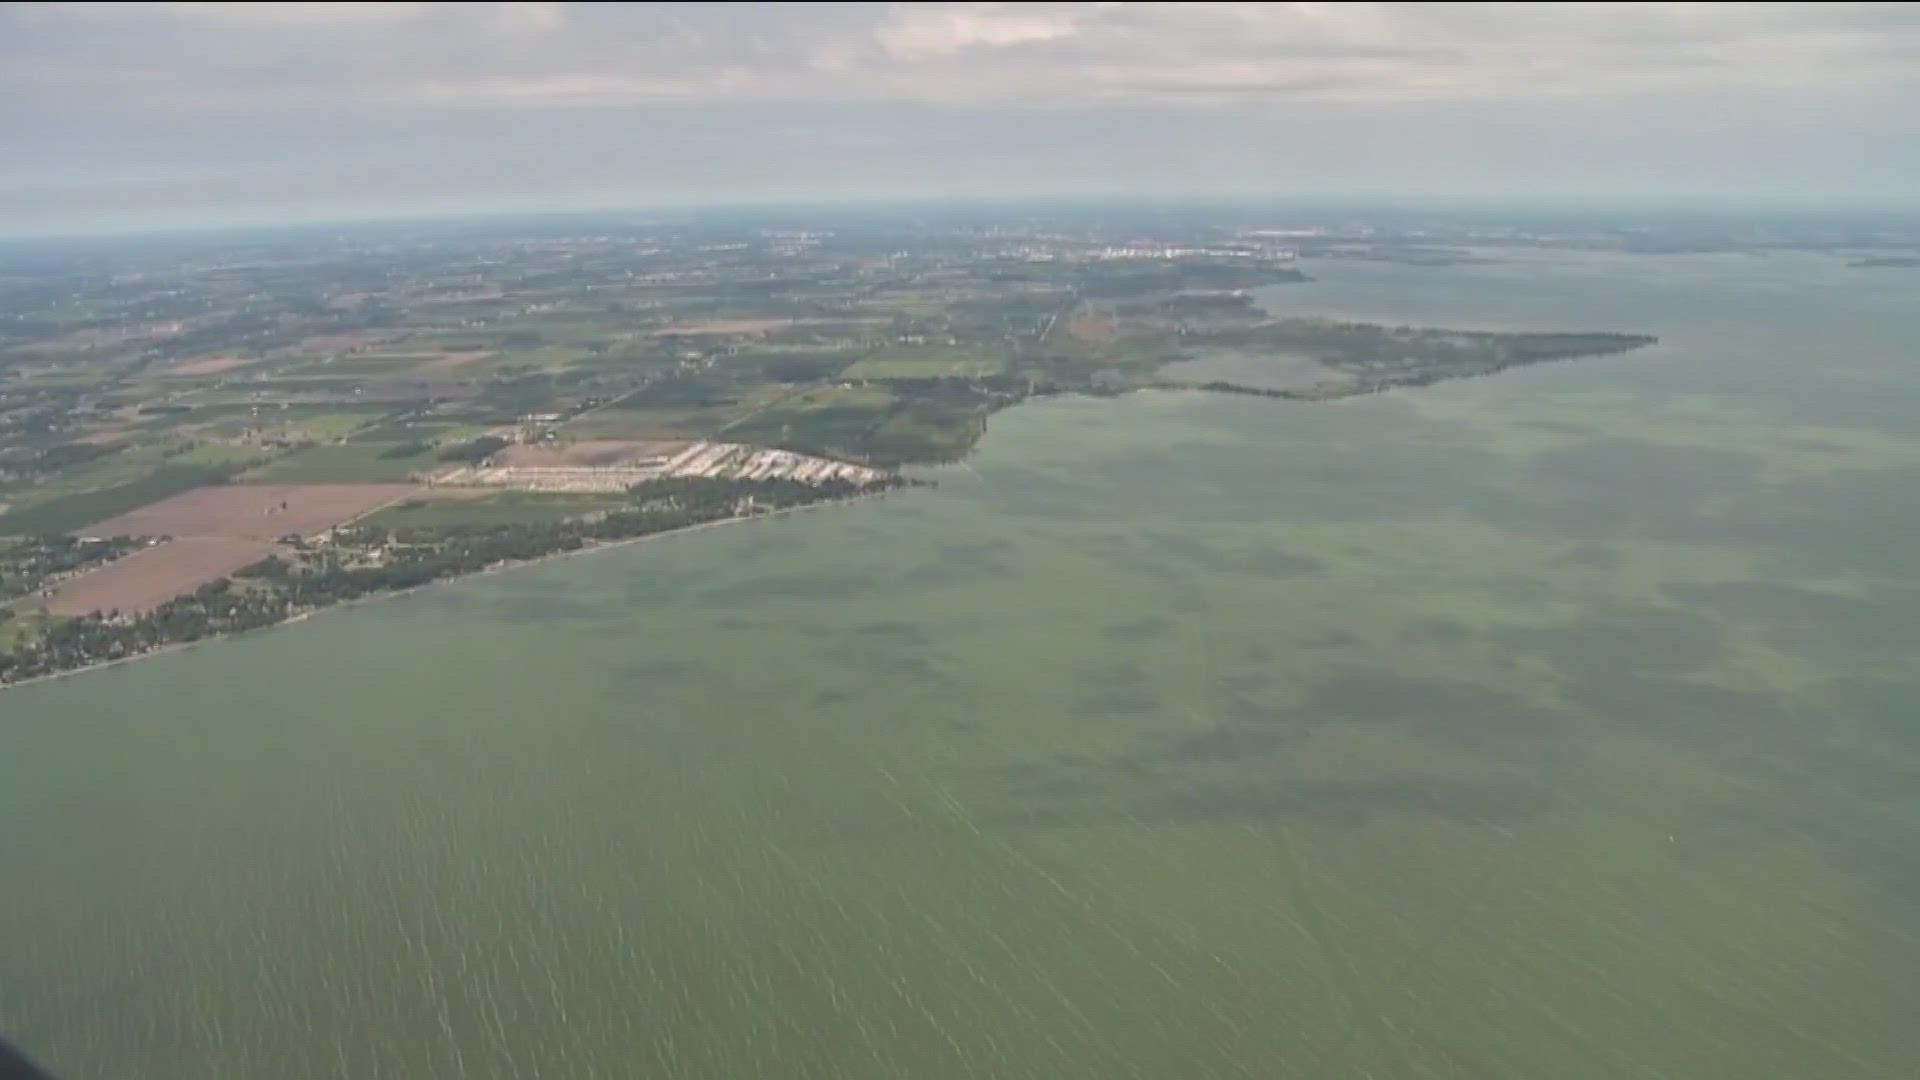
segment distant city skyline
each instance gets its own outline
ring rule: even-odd
[[[188,227],[748,203],[1089,195],[1368,196],[1402,195],[1920,197],[1920,4],[1397,5],[1393,4],[348,4],[81,3],[0,5],[0,235],[59,235]]]

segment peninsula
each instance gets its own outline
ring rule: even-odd
[[[612,542],[893,490],[911,483],[904,469],[964,459],[995,412],[1033,396],[1180,386],[1316,401],[1642,347],[1654,339],[1631,333],[1500,332],[1379,325],[1268,313],[1255,291],[1307,280],[1297,249],[1268,231],[1133,223],[1049,227],[843,223],[806,228],[753,225],[372,228],[326,235],[230,236],[126,246],[110,255],[30,250],[0,254],[0,683],[18,682],[295,618],[332,604]]]

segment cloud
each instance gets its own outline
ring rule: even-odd
[[[138,215],[145,206],[180,214],[244,206],[319,214],[366,209],[894,193],[1125,191],[1912,191],[1920,168],[1920,4],[899,3],[0,4],[0,213],[39,226],[41,213]]]
[[[1072,11],[1013,8],[998,4],[968,4],[939,7],[895,7],[874,33],[875,42],[889,55],[910,59],[930,55],[950,55],[972,49],[994,49],[1060,40],[1073,34],[1077,15]]]
[[[244,108],[252,100],[482,108],[529,103],[591,107],[686,101],[790,103],[905,102],[1045,108],[1124,102],[1193,105],[1280,94],[1317,99],[1480,99],[1517,94],[1638,96],[1691,92],[1791,93],[1819,84],[1830,93],[1915,90],[1920,8],[1869,4],[1434,5],[1289,3],[1217,4],[576,5],[534,4],[88,4],[12,9],[12,46],[0,46],[16,91],[87,88],[125,94],[128,72],[137,70],[147,103]]]
[[[119,19],[133,21],[185,21],[212,25],[308,28],[315,26],[385,25],[416,20],[426,11],[425,3],[391,2],[288,3],[214,2],[94,3],[78,2],[64,4],[48,14],[94,20]]]

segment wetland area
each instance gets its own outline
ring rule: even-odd
[[[1038,398],[998,413],[971,458],[922,470],[933,489],[480,577],[155,659],[0,693],[0,1027],[67,1078],[829,1077],[1894,1080],[1920,1074],[1920,673],[1920,497],[1920,321],[1911,269],[1859,273],[1829,254],[1660,255],[1522,251],[1444,269],[1348,259],[1260,293],[1272,312],[1504,332],[1622,326],[1660,339],[1633,352],[1311,405],[1192,391]]]

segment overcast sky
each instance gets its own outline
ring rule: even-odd
[[[98,231],[196,224],[721,202],[1034,194],[1711,194],[1901,196],[1920,194],[1920,4],[731,4],[0,4],[0,233]]]

